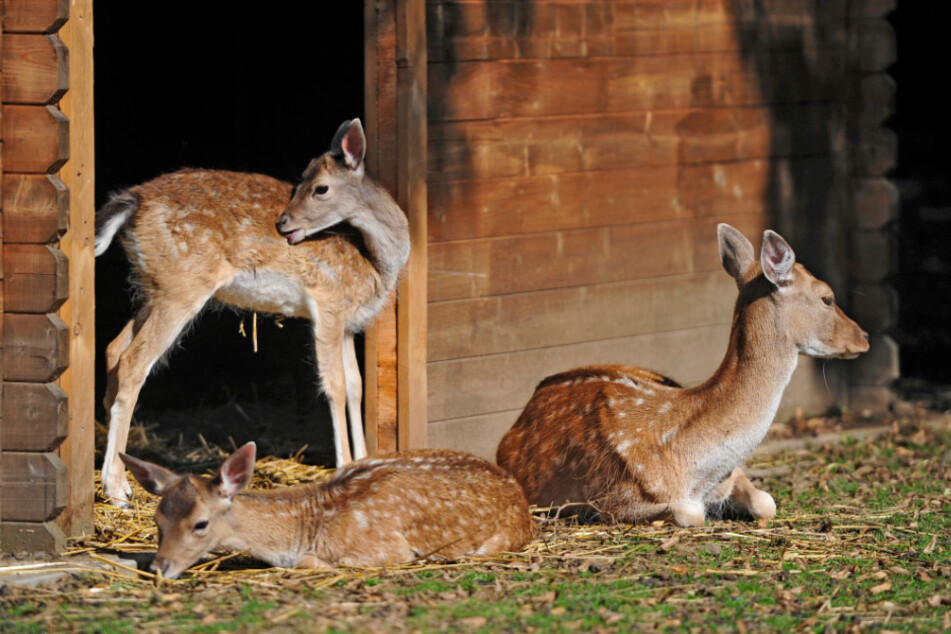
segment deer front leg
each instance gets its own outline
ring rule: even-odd
[[[360,459],[367,455],[361,408],[362,404],[363,389],[362,380],[355,350],[354,335],[346,332],[343,347],[343,360],[345,376],[347,409],[353,445],[353,458]]]
[[[694,501],[682,501],[680,502],[669,502],[641,504],[621,509],[599,509],[602,517],[602,521],[637,524],[643,524],[658,520],[667,520],[680,527],[691,527],[702,526],[705,520],[704,505]]]
[[[315,320],[315,332],[317,364],[323,392],[327,398],[330,409],[333,428],[336,464],[338,468],[352,462],[348,438],[346,414],[347,398],[347,390],[344,366],[344,336],[343,328],[330,328],[331,324],[321,323]]]
[[[776,514],[776,503],[770,494],[755,487],[740,467],[736,467],[733,472],[712,490],[706,499],[707,507],[720,507],[724,504],[728,504],[736,512],[747,514],[755,520],[764,519],[772,519]]]

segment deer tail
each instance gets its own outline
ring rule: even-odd
[[[139,205],[139,199],[132,193],[125,191],[112,197],[96,214],[95,225],[95,255],[98,256],[105,252],[118,232],[128,221]]]

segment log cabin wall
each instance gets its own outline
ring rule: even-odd
[[[619,362],[647,366],[691,384],[710,376],[724,354],[736,289],[717,261],[716,223],[732,223],[758,244],[763,228],[773,227],[789,238],[803,264],[832,283],[841,304],[875,333],[872,354],[855,365],[803,359],[784,400],[781,418],[798,405],[815,414],[833,405],[884,405],[895,370],[896,350],[885,334],[893,314],[891,294],[883,282],[889,274],[888,242],[881,231],[894,213],[893,189],[883,177],[894,162],[893,137],[881,127],[890,112],[892,85],[884,71],[894,58],[893,35],[882,17],[893,7],[891,2],[728,1],[432,0],[427,3],[428,73],[428,444],[466,449],[490,457],[542,377],[582,364]]]
[[[0,432],[0,547],[4,550],[63,550],[66,536],[91,531],[93,483],[92,352],[89,348],[92,316],[92,199],[82,198],[92,178],[92,132],[88,115],[91,111],[91,2],[54,0],[5,0],[0,59],[2,79],[2,299],[2,399]],[[72,70],[77,77],[75,93],[67,97]],[[76,43],[72,61],[66,49]],[[75,25],[68,22],[72,8]],[[69,134],[72,116],[74,135]]]

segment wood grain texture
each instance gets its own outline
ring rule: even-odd
[[[490,239],[431,244],[429,250],[430,265],[429,302],[497,295],[646,278],[680,275],[715,270],[720,267],[715,240],[717,221],[729,222],[750,237],[762,232],[764,220],[761,215],[753,214],[689,221],[685,220],[556,232]]]
[[[3,105],[3,170],[5,174],[16,173],[25,173],[42,174],[56,172],[69,157],[69,121],[59,109],[51,106],[27,105]]]
[[[612,226],[680,219],[769,212],[769,183],[775,166],[768,160],[756,159],[747,161],[724,162],[569,173],[535,177],[445,182],[429,186],[429,244],[447,241],[508,236],[563,230]],[[805,157],[788,161],[789,169],[800,174],[827,165],[827,157]]]
[[[394,196],[398,195],[397,139],[397,32],[394,0],[371,0],[364,3],[365,73],[365,109],[367,144],[367,170]],[[397,305],[392,303],[383,309],[375,322],[367,330],[365,341],[364,398],[368,448],[371,454],[396,450],[398,446],[398,430]]]
[[[428,345],[430,361],[439,361],[594,341],[650,333],[687,329],[730,322],[736,283],[721,270],[701,274],[636,280],[488,297],[470,300],[431,303],[429,307],[430,332]]]
[[[809,67],[801,63],[802,51],[764,51],[741,57],[736,52],[642,57],[480,62],[456,62],[430,65],[429,78],[434,94],[448,96],[433,101],[431,120],[437,121],[573,115],[695,108],[743,107],[826,101],[836,96],[841,88],[834,80],[845,73],[844,60],[826,69],[829,81],[816,83]],[[764,75],[760,68],[776,69]]]
[[[28,522],[4,521],[0,526],[0,547],[7,552],[39,552],[62,553],[67,549],[67,538],[65,534],[55,521],[45,522]]]
[[[740,4],[705,0],[658,8],[658,3],[602,1],[578,2],[519,2],[515,0],[486,2],[464,1],[430,1],[427,7],[429,56],[431,60],[514,59],[646,55],[740,51],[740,42],[736,35],[737,28],[760,33],[755,42],[745,44],[765,48],[796,47],[780,36],[791,24],[801,24],[803,14],[816,7],[802,2],[770,3],[756,13]],[[833,32],[836,40],[843,37],[848,19],[884,16],[894,9],[894,2],[824,2],[813,17],[813,23],[828,39]]]
[[[70,344],[69,329],[66,323],[56,314],[41,315],[5,313],[3,317],[3,340],[4,356],[3,377],[4,381],[43,383],[55,380],[69,364],[69,348]]]
[[[586,117],[562,117],[435,123],[429,127],[429,183],[459,180],[523,177],[575,172],[669,165],[733,161],[823,154],[828,152],[826,123],[831,115],[831,105],[821,103],[765,108],[734,108],[609,114]],[[772,124],[777,118],[786,124],[781,129]]]
[[[2,393],[2,412],[4,423],[0,437],[0,446],[6,451],[46,452],[54,450],[68,434],[68,396],[56,383],[37,384],[8,382],[3,384]]]
[[[23,521],[44,522],[53,518],[65,508],[68,499],[67,490],[67,471],[65,465],[56,453],[41,453],[4,451],[0,476],[3,482],[0,507],[0,518],[4,521]]]
[[[70,260],[69,298],[58,311],[69,332],[68,367],[59,379],[59,384],[69,396],[69,433],[60,448],[60,455],[68,468],[68,505],[57,521],[67,535],[74,536],[89,534],[93,531],[95,426],[94,409],[95,320],[94,307],[95,144],[93,85],[93,0],[72,0],[71,17],[59,33],[69,49],[70,89],[59,104],[73,124],[69,139],[69,161],[62,167],[61,176],[69,191],[69,229],[60,241],[60,247]]]
[[[44,313],[56,311],[69,296],[69,261],[64,253],[58,248],[47,245],[21,244],[8,243],[3,245],[4,294],[4,310],[8,313]]]
[[[472,416],[523,407],[540,380],[556,372],[579,366],[612,363],[626,363],[646,367],[688,383],[696,382],[710,375],[721,360],[727,343],[729,323],[686,330],[615,338],[590,342],[429,363],[429,421]]]
[[[59,239],[69,226],[69,212],[68,189],[57,175],[37,174],[4,174],[2,182],[3,202],[3,237],[5,243],[26,243],[45,244]]]
[[[397,62],[397,101],[398,201],[408,216],[412,251],[398,287],[397,320],[399,450],[406,450],[427,447],[427,313],[427,76],[425,6],[424,0],[406,0],[397,3],[397,49],[401,54]]]
[[[69,0],[4,0],[3,30],[8,33],[52,33],[56,31],[65,23],[69,16]]]
[[[69,88],[69,73],[66,47],[57,35],[29,34],[7,34],[3,39],[2,68],[3,104],[55,104]]]

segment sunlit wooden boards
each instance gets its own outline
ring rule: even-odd
[[[2,203],[2,398],[0,426],[0,548],[7,550],[54,550],[64,548],[66,534],[91,530],[92,515],[93,453],[91,442],[75,442],[85,428],[92,439],[92,409],[84,404],[92,401],[92,353],[77,355],[76,288],[92,289],[92,268],[77,265],[91,259],[92,201],[75,205],[76,190],[69,188],[79,163],[91,183],[91,86],[91,1],[9,0],[4,3],[3,33],[0,42],[0,85],[2,89]],[[67,378],[72,373],[89,376],[77,389]],[[91,333],[92,303],[80,309]],[[75,77],[74,68],[88,68]],[[89,146],[77,141],[77,136],[86,138]],[[68,447],[83,447],[77,454]]]
[[[843,304],[850,308],[857,279],[867,292],[855,305],[860,320],[888,324],[895,300],[881,283],[890,269],[882,229],[895,209],[895,194],[885,177],[894,161],[894,139],[880,126],[891,111],[894,85],[884,72],[894,59],[894,36],[884,19],[894,2],[776,2],[756,8],[710,0],[685,3],[557,0],[477,2],[466,0],[427,1],[428,103],[428,409],[430,445],[474,450],[488,457],[539,381],[549,374],[587,363],[618,362],[649,366],[691,383],[711,374],[725,350],[735,289],[716,259],[716,223],[729,221],[756,242],[766,226],[785,232],[809,268],[832,279]],[[834,402],[860,402],[869,381],[880,387],[893,366],[889,345],[882,345],[883,357],[864,360],[875,372],[831,363],[823,374],[804,361],[788,393],[787,411],[799,404],[818,412]]]

